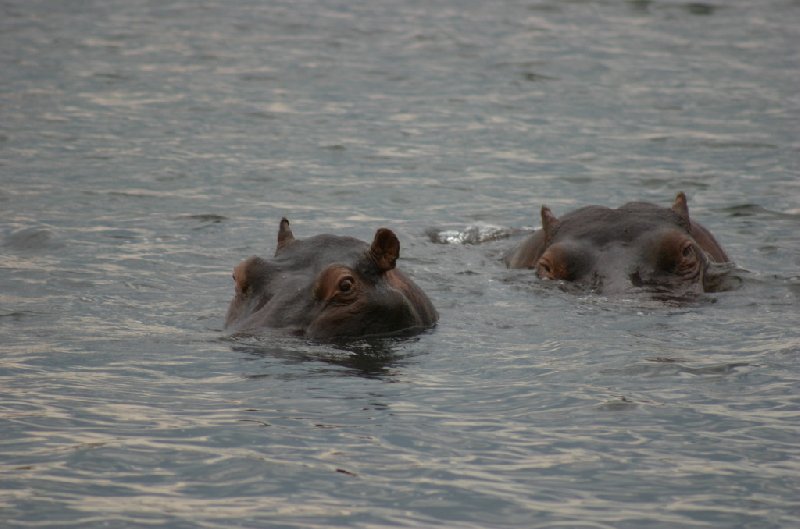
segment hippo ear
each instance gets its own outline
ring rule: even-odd
[[[370,248],[369,253],[371,257],[381,272],[385,272],[395,268],[396,261],[399,257],[400,246],[399,241],[394,233],[390,230],[386,228],[381,228],[376,231],[375,236]]]
[[[233,271],[233,276],[236,292],[246,296],[250,292],[251,286],[259,281],[260,275],[264,266],[264,261],[260,258],[256,256],[252,256],[238,264]]]
[[[277,246],[276,253],[281,250],[290,243],[295,240],[292,232],[289,226],[289,221],[284,216],[281,220],[279,228]]]
[[[687,227],[691,225],[687,202],[685,194],[683,192],[679,192],[676,196],[675,200],[671,208],[681,219],[685,223]]]
[[[546,243],[549,244],[558,228],[560,223],[557,218],[547,206],[543,205],[541,209],[541,214],[542,230],[544,231]]]

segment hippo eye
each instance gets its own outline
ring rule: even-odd
[[[686,244],[682,250],[682,257],[687,258],[691,257],[694,253],[694,249],[692,245],[690,244]]]
[[[343,278],[339,281],[338,288],[340,292],[347,293],[351,291],[353,287],[354,281],[352,277],[348,276]]]

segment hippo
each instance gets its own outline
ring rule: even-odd
[[[433,326],[439,316],[426,294],[407,276],[396,268],[400,247],[397,237],[390,229],[378,228],[371,244],[352,237],[323,234],[304,239],[294,239],[288,219],[284,218],[280,222],[274,259],[250,256],[234,268],[235,293],[226,316],[225,329],[234,333],[251,333],[267,328],[283,329],[314,340],[325,340],[416,333]]]
[[[729,257],[707,228],[690,219],[685,193],[679,192],[670,208],[644,202],[630,202],[616,209],[595,205],[583,207],[557,218],[546,205],[541,208],[541,227],[502,257],[507,266],[513,269],[533,268],[540,279],[568,281],[601,292],[625,291],[632,287],[644,287],[653,291],[672,293],[680,295],[715,291],[720,283],[710,278],[709,268],[712,263],[729,263]]]

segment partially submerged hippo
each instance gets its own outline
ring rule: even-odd
[[[680,192],[670,209],[643,202],[632,202],[615,209],[598,206],[587,206],[556,218],[548,207],[542,206],[541,213],[542,228],[524,240],[503,258],[509,268],[534,268],[539,278],[571,281],[603,291],[622,291],[631,286],[652,288],[656,290],[680,294],[716,290],[716,283],[709,280],[707,272],[711,263],[728,263],[729,257],[706,228],[690,219],[685,194]]]
[[[227,312],[225,329],[235,332],[252,332],[266,327],[287,329],[294,333],[317,339],[382,335],[418,331],[432,326],[439,317],[425,293],[409,278],[395,267],[399,254],[399,241],[392,231],[384,228],[378,229],[371,244],[354,238],[323,234],[301,240],[294,238],[287,219],[283,218],[280,224],[275,258],[268,260],[252,256],[234,268],[235,294]]]

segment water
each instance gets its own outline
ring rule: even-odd
[[[554,527],[609,528],[738,527],[783,528],[800,526],[800,170],[800,5],[793,1],[691,3],[670,1],[380,2],[145,2],[4,2],[0,8],[0,517],[3,527]],[[393,228],[402,242],[400,265],[428,292],[442,315],[437,328],[418,337],[341,346],[316,344],[278,334],[235,340],[220,330],[232,289],[231,268],[249,254],[271,255],[283,214],[299,238],[327,231],[369,239],[379,225]],[[685,305],[564,291],[525,272],[505,270],[497,258],[526,230],[536,227],[542,202],[559,214],[590,203],[615,206],[634,199],[668,204],[679,190],[687,192],[691,214],[711,229],[740,267],[741,288]]]

